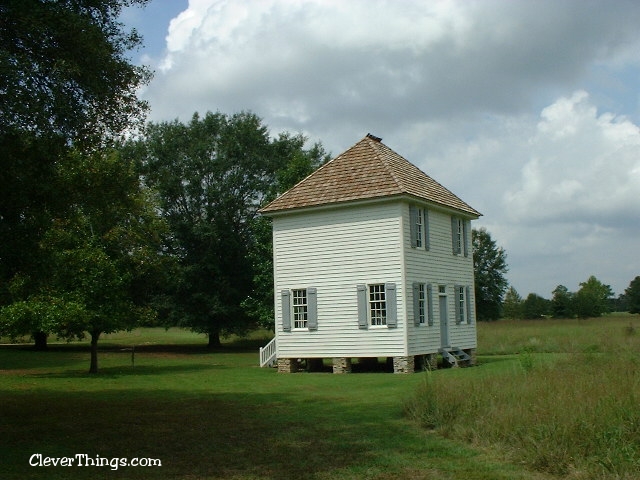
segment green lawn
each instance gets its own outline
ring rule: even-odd
[[[206,352],[204,337],[179,330],[147,329],[101,338],[100,375],[89,376],[87,344],[51,345],[48,352],[33,352],[26,346],[0,346],[0,469],[2,479],[151,478],[200,479],[424,479],[457,478],[473,480],[543,479],[552,477],[535,474],[456,439],[448,439],[427,430],[405,416],[404,407],[425,382],[426,374],[398,375],[380,373],[341,375],[300,373],[288,375],[257,367],[257,347],[263,340],[229,343],[217,352]],[[159,458],[162,467],[77,466],[65,467],[29,466],[31,456],[39,453],[44,457],[61,458],[85,454],[92,458]],[[503,366],[493,361],[475,369],[437,371],[434,375],[445,378],[468,377]],[[131,363],[131,345],[135,345],[135,367]]]

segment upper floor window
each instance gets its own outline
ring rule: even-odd
[[[468,256],[468,243],[467,239],[468,233],[467,221],[461,218],[455,217],[451,217],[451,224],[452,246],[454,256],[455,255],[461,255]]]
[[[428,214],[428,210],[420,208],[414,205],[410,205],[410,226],[411,248],[422,248],[429,249],[429,237]]]

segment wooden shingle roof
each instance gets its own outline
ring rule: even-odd
[[[407,195],[432,203],[460,211],[475,217],[481,214],[407,160],[382,143],[380,138],[369,134],[353,146],[324,165],[260,210],[264,214],[272,214],[282,211],[355,201]]]

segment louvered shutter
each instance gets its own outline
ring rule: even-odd
[[[469,231],[470,221],[466,220],[463,220],[463,239],[462,239],[464,251],[464,256],[467,257],[469,256],[469,240],[468,242]]]
[[[396,328],[398,323],[397,314],[397,304],[396,283],[385,283],[386,314],[387,328]]]
[[[318,330],[317,304],[317,289],[312,287],[307,288],[307,326],[309,330]]]
[[[423,222],[424,220],[424,226],[423,228],[425,237],[424,242],[425,250],[430,250],[430,236],[429,215],[429,211],[426,209],[424,209]]]
[[[459,324],[461,323],[461,315],[464,313],[461,311],[460,304],[460,296],[459,298],[461,288],[459,285],[455,285],[454,288],[455,309],[455,313],[456,323]]]
[[[410,204],[409,208],[410,214],[410,243],[412,248],[417,248],[416,233],[416,227],[418,215],[418,210],[416,206]]]
[[[434,324],[433,311],[433,301],[432,297],[433,293],[433,289],[432,284],[428,284],[427,287],[427,298],[428,320],[428,325],[432,326]]]
[[[455,217],[451,217],[451,230],[452,244],[452,248],[453,254],[458,254],[460,251],[458,231],[458,227],[457,220]]]
[[[420,310],[419,305],[419,288],[420,284],[414,281],[413,286],[413,302],[414,320],[414,324],[417,328],[420,324],[420,318],[419,314]]]
[[[282,322],[283,331],[290,332],[291,330],[291,318],[290,295],[290,290],[282,290],[281,293]]]
[[[470,294],[471,288],[468,286],[466,286],[465,291],[465,303],[467,319],[467,323],[471,324],[471,298]]]
[[[368,327],[367,299],[367,289],[366,285],[357,285],[357,298],[358,320],[358,325],[360,329],[367,329]]]

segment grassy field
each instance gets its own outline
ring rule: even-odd
[[[101,338],[100,375],[88,375],[88,346],[84,344],[51,345],[49,352],[33,352],[26,346],[0,346],[0,470],[2,479],[44,478],[49,479],[119,478],[130,479],[400,479],[461,478],[474,480],[578,478],[640,478],[638,466],[638,365],[632,352],[640,346],[640,320],[632,316],[582,321],[501,322],[479,325],[481,367],[403,375],[374,373],[345,375],[307,374],[284,375],[257,366],[257,348],[265,339],[230,340],[217,352],[206,351],[204,337],[180,330],[147,329]],[[528,457],[525,452],[548,450],[549,443],[557,443],[564,425],[548,432],[549,420],[538,426],[520,422],[530,410],[540,419],[554,418],[554,396],[565,398],[558,408],[585,413],[575,421],[591,427],[581,432],[595,438],[587,455],[549,453],[548,459]],[[81,453],[100,463],[117,458],[159,459],[163,466],[77,466]],[[75,457],[74,466],[29,466],[32,455],[40,453],[45,458]],[[623,453],[600,458],[600,447],[610,442]],[[586,387],[571,396],[573,378]],[[603,395],[601,389],[618,385],[611,395]],[[131,361],[131,346],[135,345],[135,365]],[[610,345],[617,345],[616,355],[609,355]],[[603,418],[591,425],[592,414]],[[611,356],[620,361],[612,366]]]

